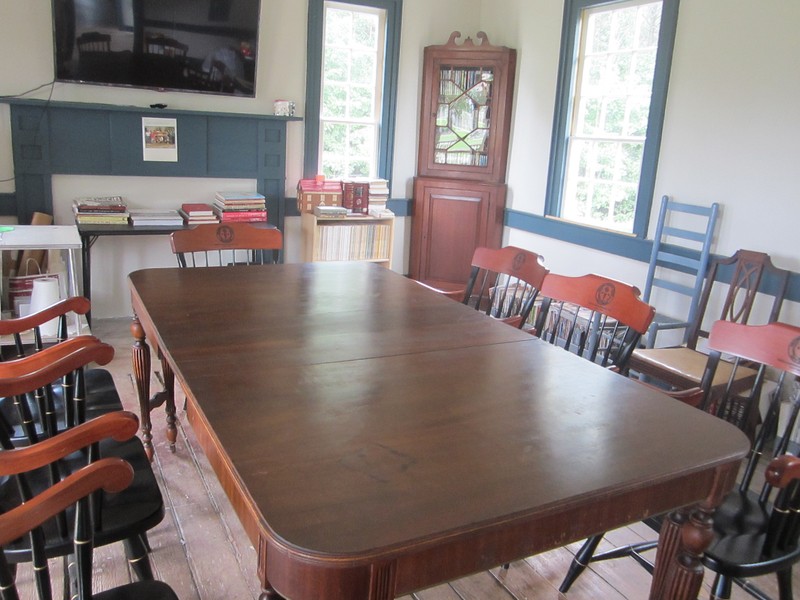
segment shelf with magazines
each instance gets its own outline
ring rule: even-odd
[[[302,213],[301,218],[304,260],[308,262],[325,261],[365,261],[378,263],[387,268],[391,265],[394,226],[394,216],[379,217],[353,214],[341,217],[318,216],[313,213]]]

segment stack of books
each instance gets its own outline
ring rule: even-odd
[[[122,197],[118,196],[107,196],[105,197],[83,197],[73,200],[73,211],[75,215],[75,220],[77,224],[119,224],[128,225],[129,214],[126,203]]]
[[[384,179],[371,179],[369,182],[369,205],[370,209],[385,209],[389,196],[388,180]]]
[[[220,222],[255,222],[267,220],[267,214],[264,195],[253,192],[216,192],[214,202],[214,211],[218,217]]]
[[[211,205],[203,203],[183,203],[179,211],[186,225],[209,223],[218,223],[219,219],[215,213]]]
[[[133,226],[160,226],[179,227],[183,225],[183,219],[177,210],[169,209],[130,209],[130,221]]]

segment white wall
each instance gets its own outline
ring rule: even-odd
[[[687,202],[723,204],[715,252],[726,255],[741,247],[769,252],[778,266],[800,271],[800,257],[794,249],[794,232],[800,211],[794,179],[800,135],[800,116],[794,104],[800,95],[800,72],[795,65],[800,49],[795,23],[800,22],[800,3],[781,0],[682,0],[655,195],[669,194]],[[563,0],[404,0],[392,197],[411,197],[416,155],[422,52],[425,45],[445,43],[453,30],[472,36],[484,29],[492,43],[517,48],[518,66],[508,178],[510,208],[541,214],[543,209],[555,93]],[[238,112],[271,113],[274,98],[295,99],[301,117],[304,113],[307,3],[301,0],[262,0],[256,98],[248,99],[64,84],[54,85],[52,99],[145,106],[160,101],[173,108]],[[51,81],[52,69],[50,0],[0,0],[0,55],[4,56],[0,80],[0,95],[13,95]],[[124,270],[171,263],[172,257],[151,256],[140,248],[141,240],[100,240],[95,249],[95,316],[128,315]],[[646,268],[640,263],[515,230],[506,230],[505,241],[543,253],[549,269],[572,274],[597,271],[641,286]],[[142,195],[136,178],[120,178],[111,191],[174,205],[184,185],[158,184]],[[286,194],[291,196],[302,171],[303,124],[289,123]],[[0,180],[13,176],[7,106],[0,105]],[[409,223],[401,218],[396,238],[394,270],[406,272]],[[286,227],[288,258],[299,261],[299,226],[290,219]],[[57,177],[53,193],[58,203],[67,202],[77,192]],[[84,177],[85,195],[101,195],[91,179]],[[120,253],[142,258],[137,264],[116,258],[104,259]],[[0,192],[14,192],[13,182],[0,183]],[[27,97],[47,98],[49,87]],[[786,314],[797,319],[797,307],[793,305]],[[103,284],[113,293],[97,292]],[[211,189],[217,183],[198,181]],[[154,249],[165,240],[151,241]]]
[[[654,198],[667,194],[690,203],[720,202],[722,209],[713,252],[726,256],[743,247],[769,253],[778,267],[800,271],[800,258],[795,241],[800,209],[796,180],[800,118],[796,100],[800,95],[800,70],[796,67],[800,46],[796,25],[800,20],[800,3],[777,0],[681,0],[676,41]],[[547,171],[556,84],[563,3],[546,0],[484,0],[481,18],[482,28],[494,22],[501,33],[489,36],[518,49],[518,80],[508,178],[510,206],[516,210],[543,214]],[[506,241],[544,254],[548,268],[573,275],[596,271],[642,286],[647,265],[532,234],[506,229]],[[783,318],[799,322],[798,306],[792,302],[784,309]],[[658,308],[668,303],[669,297],[653,297]]]

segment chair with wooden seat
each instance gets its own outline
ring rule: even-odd
[[[419,285],[463,303],[514,326],[522,328],[529,319],[543,281],[548,271],[542,264],[543,258],[536,253],[513,246],[507,246],[499,249],[477,247],[473,254],[470,274],[465,287],[449,289],[440,289],[417,280]]]
[[[4,507],[0,519],[0,593],[3,598],[18,598],[13,563],[9,564],[7,550],[16,547],[21,539],[29,540],[36,567],[35,574],[38,596],[41,600],[53,598],[53,591],[47,559],[49,553],[47,532],[55,521],[65,526],[64,538],[70,540],[67,552],[73,554],[74,562],[65,574],[64,591],[69,587],[74,591],[71,597],[83,600],[130,600],[135,599],[178,600],[169,586],[159,581],[137,581],[95,594],[92,594],[92,552],[99,524],[90,503],[108,495],[123,495],[135,479],[135,470],[122,457],[100,459],[78,469],[60,481],[35,493],[24,503]],[[87,446],[106,440],[124,441],[134,437],[138,427],[138,419],[131,413],[121,411],[103,416],[34,446],[0,452],[0,477],[15,477],[25,482],[32,474],[47,468],[70,454],[83,452]]]
[[[761,485],[755,475],[759,467],[759,460],[772,443],[773,457],[785,455],[793,445],[800,406],[800,328],[779,322],[756,326],[721,320],[712,325],[708,342],[709,351],[702,379],[703,399],[698,407],[738,425],[752,421],[747,413],[757,413],[768,381],[775,386],[769,394],[769,403],[737,488],[728,495],[714,514],[714,540],[703,557],[704,565],[717,574],[712,589],[712,598],[730,598],[732,582],[757,598],[768,598],[746,578],[777,573],[781,600],[792,599],[791,568],[800,558],[798,535],[800,531],[800,483],[788,481],[800,474],[789,476],[778,469],[774,460],[766,470],[767,483]],[[589,563],[630,556],[652,573],[654,565],[642,553],[657,547],[656,540],[621,547],[599,554],[593,554],[603,536],[599,535],[589,539],[577,553],[559,591],[565,594]],[[712,396],[713,382],[720,365],[724,364],[723,356],[731,359],[731,369],[721,393]],[[735,372],[745,368],[750,382],[748,390],[742,391],[737,383],[741,378]],[[661,522],[660,516],[644,521],[657,531]],[[775,496],[774,485],[786,489]],[[788,462],[780,470],[789,469]]]
[[[636,287],[595,274],[573,277],[550,273],[544,279],[540,292],[542,303],[536,321],[535,332],[541,339],[566,349],[595,363],[624,372],[631,354],[652,321],[656,309],[640,299],[640,292]]]
[[[662,331],[682,330],[684,344],[688,337],[690,327],[697,314],[703,285],[710,258],[710,254],[719,207],[718,203],[712,203],[709,207],[676,201],[665,195],[662,199],[647,273],[642,295],[644,301],[657,306],[661,304],[659,290],[685,297],[688,304],[686,317],[675,318],[658,309],[643,341],[644,345],[649,348],[655,346],[658,333]],[[659,303],[651,300],[654,293],[659,297]]]
[[[0,481],[0,507],[7,508],[28,500],[34,495],[55,484],[64,476],[99,458],[120,456],[131,464],[135,473],[133,484],[120,494],[99,497],[94,504],[96,520],[95,541],[100,546],[123,540],[129,564],[140,580],[153,578],[147,552],[146,532],[160,522],[164,515],[163,498],[140,439],[134,438],[123,442],[105,440],[81,452],[73,453],[47,469],[34,471],[18,478],[17,485],[10,481]],[[114,356],[114,348],[90,336],[80,336],[44,349],[30,356],[0,363],[0,396],[12,398],[40,392],[45,404],[40,413],[44,421],[38,430],[27,423],[16,424],[0,421],[0,454],[20,447],[40,448],[43,443],[64,433],[51,434],[56,428],[56,421],[67,424],[65,431],[70,432],[87,422],[85,367],[92,363],[105,366]],[[47,557],[65,556],[72,550],[63,520],[49,525],[43,531]],[[24,539],[8,544],[5,549],[6,559],[11,563],[36,561],[29,540]],[[53,399],[59,386],[65,415],[56,415]],[[10,438],[16,426],[20,426],[28,438],[20,441]],[[98,418],[119,412],[114,410]]]
[[[749,322],[755,306],[757,293],[773,299],[768,311],[756,312],[760,323],[772,322],[778,319],[787,288],[790,272],[774,266],[768,254],[746,250],[738,250],[732,257],[712,259],[700,301],[696,317],[690,328],[686,343],[680,347],[658,348],[639,348],[634,351],[629,364],[629,369],[650,381],[659,381],[674,389],[686,389],[699,386],[705,368],[707,357],[703,350],[710,324],[718,319],[744,323]],[[716,390],[725,383],[730,372],[724,362],[717,371],[717,377],[713,385]],[[748,381],[741,381],[741,387],[746,388]],[[715,308],[721,304],[721,311]]]
[[[509,246],[498,249],[480,247],[475,249],[471,263],[471,271],[461,302],[513,326],[521,328],[528,319],[548,270],[542,265],[542,257],[535,253],[516,247]]]
[[[176,256],[180,267],[196,267],[265,264],[277,261],[283,246],[283,237],[281,231],[266,223],[233,223],[202,224],[188,229],[174,231],[170,236],[172,249]]]

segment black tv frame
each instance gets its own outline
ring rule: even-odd
[[[261,0],[52,0],[55,82],[126,87],[132,88],[255,97],[260,13]],[[158,54],[147,51],[146,39],[150,35],[176,39],[188,46],[185,56]],[[77,45],[78,36],[87,31],[98,31],[112,36],[109,48],[79,52]],[[94,22],[81,18],[81,10],[95,10],[87,17]],[[160,14],[148,12],[148,5],[155,8]],[[169,20],[170,5],[174,6],[173,18]],[[232,10],[234,1],[239,3],[239,11]],[[180,12],[188,17],[176,16]]]

